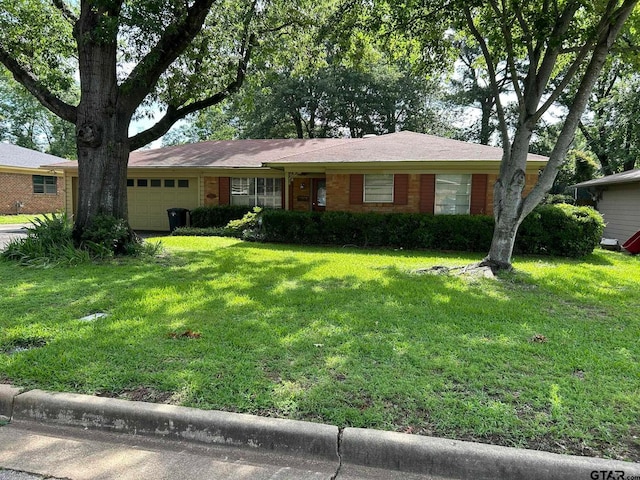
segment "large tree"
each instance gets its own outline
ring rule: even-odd
[[[105,214],[127,219],[126,175],[129,153],[162,136],[175,122],[189,114],[221,102],[241,87],[250,57],[260,38],[275,32],[281,36],[297,17],[295,10],[299,2],[244,0],[39,0],[0,0],[0,60],[19,82],[46,107],[61,118],[75,125],[79,176],[78,208],[75,218],[75,234],[79,236],[97,214]],[[139,115],[151,115],[161,110],[160,120],[144,131],[129,137],[130,122]],[[77,80],[78,73],[80,94],[78,104],[66,102],[64,95]]]
[[[456,45],[450,40],[460,37],[473,41],[482,54],[488,84],[493,92],[500,142],[503,149],[499,176],[494,188],[494,209],[495,225],[491,248],[483,262],[496,270],[510,268],[515,237],[522,221],[540,202],[551,187],[570,146],[592,91],[614,42],[637,5],[638,0],[541,0],[536,2],[521,0],[488,0],[484,2],[463,0],[381,0],[374,2],[363,0],[344,0],[343,7],[346,28],[373,29],[392,40],[395,32],[402,32],[410,38],[410,43],[419,42],[421,47],[419,60],[431,65],[447,50],[440,47]],[[559,97],[573,85],[575,94],[562,119],[560,132],[549,157],[549,162],[539,176],[537,185],[524,196],[526,163],[532,138],[551,106],[557,106]],[[358,10],[366,10],[367,14],[359,14]]]
[[[522,2],[518,0],[491,0],[481,7],[474,7],[466,3],[462,5],[466,27],[481,48],[488,67],[489,80],[496,95],[496,105],[503,148],[503,154],[499,177],[494,188],[494,206],[495,228],[490,250],[484,262],[495,269],[509,269],[516,235],[521,222],[540,202],[551,188],[559,170],[564,161],[592,91],[616,38],[637,4],[637,0],[616,0],[585,2],[574,0],[546,0],[539,2]],[[561,129],[546,166],[540,174],[536,186],[524,196],[526,162],[532,137],[543,116],[573,82],[576,86],[576,92],[564,118]],[[509,125],[499,90],[499,79],[493,66],[498,58],[502,58],[510,75],[510,84],[517,103],[517,120],[514,126]]]
[[[637,120],[637,115],[640,108],[640,76],[637,71],[618,59],[608,65],[603,72],[593,90],[587,111],[581,120],[579,126],[580,132],[584,137],[588,147],[597,157],[604,175],[609,175],[628,170],[634,169],[640,155],[640,125]]]

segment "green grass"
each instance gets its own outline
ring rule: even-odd
[[[479,256],[402,251],[310,248],[243,243],[235,239],[169,237],[163,240],[169,256],[152,262],[126,261],[67,268],[31,269],[0,262],[0,352],[0,379],[22,387],[110,395],[199,407],[472,440],[576,454],[640,460],[640,317],[640,259],[602,250],[582,261],[529,258],[516,259],[517,272],[495,281],[412,274],[413,269],[435,265],[460,265],[478,260]],[[110,317],[91,323],[78,321],[81,316],[106,311]],[[41,345],[11,354],[17,346]]]
[[[16,215],[0,215],[0,225],[13,224],[20,224],[29,223],[37,218],[41,218],[43,215],[25,215],[20,214]]]

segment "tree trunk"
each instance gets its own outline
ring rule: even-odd
[[[78,242],[83,232],[97,215],[104,214],[127,220],[127,192],[126,187],[127,167],[130,150],[129,146],[128,129],[134,108],[119,103],[120,98],[116,72],[117,45],[114,31],[112,38],[105,38],[96,27],[102,20],[103,13],[88,6],[91,2],[83,2],[82,14],[74,32],[78,43],[81,98],[77,108],[76,129],[76,141],[78,157],[78,209],[75,216],[74,227],[74,237]]]
[[[526,181],[526,165],[528,153],[528,148],[532,134],[532,130],[527,124],[519,125],[510,149],[506,147],[501,167],[500,175],[494,187],[494,212],[495,224],[490,251],[481,264],[491,267],[494,271],[511,269],[511,259],[518,229],[524,217],[523,212],[523,200],[522,196]]]

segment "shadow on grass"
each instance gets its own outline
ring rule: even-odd
[[[597,452],[611,453],[605,447],[613,432],[623,438],[639,414],[637,350],[628,332],[616,328],[626,322],[612,319],[591,322],[586,330],[577,304],[586,300],[581,290],[572,297],[571,288],[551,274],[519,273],[501,282],[471,281],[454,277],[412,274],[409,261],[421,253],[331,249],[232,243],[206,251],[181,251],[169,259],[149,264],[97,265],[43,272],[0,265],[2,343],[26,334],[47,338],[47,346],[0,358],[1,369],[18,384],[56,390],[117,393],[143,386],[170,393],[172,403],[350,425],[477,439],[501,438],[504,444],[532,445],[545,436],[565,445],[578,438]],[[588,281],[589,266],[568,262],[577,282]],[[93,323],[78,322],[78,317],[104,310],[111,316]],[[601,291],[601,298],[617,301],[620,291]],[[603,271],[598,280],[616,283],[614,274]],[[549,310],[549,297],[569,302]],[[186,330],[199,333],[196,338],[178,336]],[[595,343],[602,353],[592,352]]]

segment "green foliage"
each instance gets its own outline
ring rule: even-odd
[[[44,107],[19,84],[13,80],[7,71],[0,67],[0,140],[31,149],[41,151],[64,158],[76,159],[75,130],[73,124],[60,119]],[[73,92],[70,96],[74,96]]]
[[[12,240],[1,254],[2,258],[15,261],[24,266],[49,267],[59,265],[75,265],[89,260],[89,253],[75,248],[72,232],[72,225],[66,213],[45,215],[32,221],[31,226],[26,227],[27,237]]]
[[[130,230],[126,221],[105,215],[95,217],[89,228],[85,228],[78,247],[74,240],[72,223],[66,213],[59,213],[35,218],[26,229],[28,236],[11,241],[0,255],[3,259],[15,261],[24,266],[48,267],[62,265],[70,266],[94,260],[109,258],[115,255],[140,256],[155,256],[162,252],[162,244],[156,243],[144,242]]]
[[[232,220],[225,226],[225,230],[231,234],[240,238],[244,238],[250,240],[257,240],[261,239],[260,226],[262,222],[262,216],[263,208],[255,206],[251,211],[246,213],[241,219]]]
[[[178,227],[170,234],[173,236],[201,236],[205,237],[209,236],[226,237],[235,237],[236,235],[231,233],[223,227]]]
[[[493,224],[491,217],[485,216],[428,215],[422,214],[395,214],[328,212],[322,213],[288,212],[280,210],[271,210],[263,214],[262,231],[265,241],[310,244],[323,244],[365,246],[389,246],[393,247],[467,251],[482,251],[487,249],[490,244]]]
[[[599,250],[585,259],[518,258],[517,271],[491,281],[460,276],[420,275],[412,272],[437,265],[453,267],[478,262],[483,255],[390,250],[265,245],[224,238],[167,237],[163,242],[171,255],[158,261],[85,264],[73,269],[32,270],[0,262],[0,377],[22,388],[116,396],[148,392],[146,400],[198,408],[405,432],[578,454],[638,461],[637,430],[640,414],[640,370],[639,353],[640,258]],[[89,323],[77,320],[94,312],[107,312],[109,316]],[[171,332],[200,332],[200,339],[175,339]],[[17,344],[34,348],[10,354],[4,353]]]
[[[250,207],[244,206],[238,206],[228,205],[226,206],[205,206],[192,209],[190,213],[191,226],[197,228],[208,228],[223,227],[227,225],[230,221],[240,219],[250,210]]]
[[[80,240],[82,246],[94,252],[100,256],[106,256],[116,254],[123,254],[127,252],[129,248],[129,244],[138,241],[128,224],[125,220],[116,218],[110,215],[98,215],[92,219],[90,224],[83,231]]]
[[[480,215],[453,215],[395,214],[332,212],[300,212],[271,209],[261,212],[249,212],[240,220],[231,221],[225,228],[195,229],[179,229],[174,235],[234,236],[245,239],[269,242],[314,245],[333,245],[371,247],[385,246],[398,248],[477,252],[486,251],[490,246],[494,224],[492,217]],[[522,224],[516,241],[516,252],[530,254],[543,254],[568,257],[581,257],[591,253],[599,243],[604,225],[601,216],[590,207],[576,207],[564,204],[539,206]]]
[[[599,245],[604,228],[604,222],[602,216],[591,207],[580,207],[564,204],[538,206],[522,223],[516,241],[515,249],[521,253],[540,254],[569,257],[582,257],[589,254]]]

